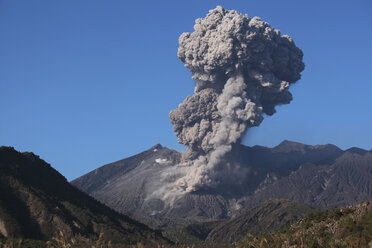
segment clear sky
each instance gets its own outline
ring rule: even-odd
[[[227,9],[235,9],[252,17],[259,16],[284,34],[289,34],[303,51],[306,66],[301,78],[292,89],[294,99],[291,104],[278,107],[275,116],[265,118],[261,126],[249,130],[242,143],[249,145],[275,146],[285,139],[314,145],[332,143],[344,149],[354,146],[372,150],[372,0],[338,0],[326,1],[272,0],[268,1],[238,0],[217,1],[207,0],[168,1],[80,0],[53,1],[49,0],[0,0],[0,145],[12,146],[21,151],[31,151],[39,155],[70,180],[102,165],[136,154],[158,143],[177,150],[185,149],[178,143],[167,114],[193,92],[194,84],[188,71],[177,58],[178,38],[182,32],[192,32],[195,18],[204,17],[210,9],[220,5]]]

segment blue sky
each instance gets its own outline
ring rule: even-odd
[[[177,58],[178,38],[182,32],[192,32],[195,18],[204,17],[210,9],[220,5],[227,9],[235,9],[252,17],[259,16],[284,34],[289,34],[303,51],[306,67],[301,80],[291,88],[294,98],[291,104],[278,107],[275,116],[265,118],[261,126],[249,130],[242,143],[249,145],[275,146],[285,139],[311,144],[333,143],[344,149],[354,146],[372,150],[372,31],[372,4],[371,0],[337,1],[314,1],[282,0],[258,1],[244,0],[214,1],[210,0],[166,1],[122,1],[68,0],[64,1],[38,0],[0,0],[0,145],[12,146],[21,151],[31,151],[39,155],[70,180],[102,165],[138,153],[158,143],[177,150],[185,149],[177,141],[168,118],[169,111],[177,107],[186,96],[193,93],[194,84],[188,71]]]

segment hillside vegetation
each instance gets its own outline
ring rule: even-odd
[[[0,247],[9,248],[32,247],[65,248],[69,247],[73,248],[82,247],[102,248],[117,247],[140,248],[150,247],[165,248],[229,248],[277,248],[326,248],[330,247],[341,248],[369,248],[372,244],[372,202],[366,202],[354,206],[335,208],[331,210],[318,210],[310,212],[307,217],[289,226],[284,226],[278,231],[267,233],[262,233],[255,236],[251,234],[247,233],[245,238],[238,242],[231,244],[200,242],[194,245],[189,244],[163,245],[148,245],[139,242],[133,245],[118,244],[113,244],[103,239],[101,235],[98,240],[82,240],[76,239],[70,240],[65,238],[63,234],[56,237],[51,242],[45,243],[44,242],[34,243],[29,240],[18,239],[5,241],[0,238]],[[198,229],[194,226],[194,231]]]
[[[328,210],[319,210],[311,212],[306,218],[290,226],[286,226],[275,232],[255,236],[248,234],[246,238],[238,243],[236,247],[242,248],[261,247],[301,247],[306,248],[325,247],[336,247],[340,248],[355,247],[368,248],[372,246],[372,202],[366,202],[354,206],[335,208]]]

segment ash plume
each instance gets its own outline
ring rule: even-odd
[[[184,100],[177,109],[171,111],[169,115],[179,142],[187,146],[188,150],[184,157],[184,161],[188,165],[185,175],[176,181],[177,185],[186,192],[190,192],[206,187],[213,187],[219,184],[229,173],[229,162],[225,159],[234,144],[239,143],[244,134],[249,127],[257,126],[263,121],[263,114],[272,115],[276,112],[275,106],[290,103],[292,96],[289,90],[290,85],[300,79],[304,66],[302,61],[303,53],[289,36],[281,35],[279,31],[257,17],[251,18],[234,10],[226,10],[218,6],[209,12],[206,17],[195,20],[194,32],[182,34],[179,39],[178,57],[191,72],[196,83],[195,93]]]

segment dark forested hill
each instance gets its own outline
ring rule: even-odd
[[[114,243],[129,244],[140,242],[149,244],[164,243],[168,242],[161,234],[126,216],[117,213],[69,184],[66,179],[48,164],[32,153],[21,153],[10,147],[0,147],[0,236],[7,238],[24,238],[42,240],[49,240],[57,236],[60,231],[68,238],[79,236],[96,240],[101,233],[105,240],[110,240]]]

